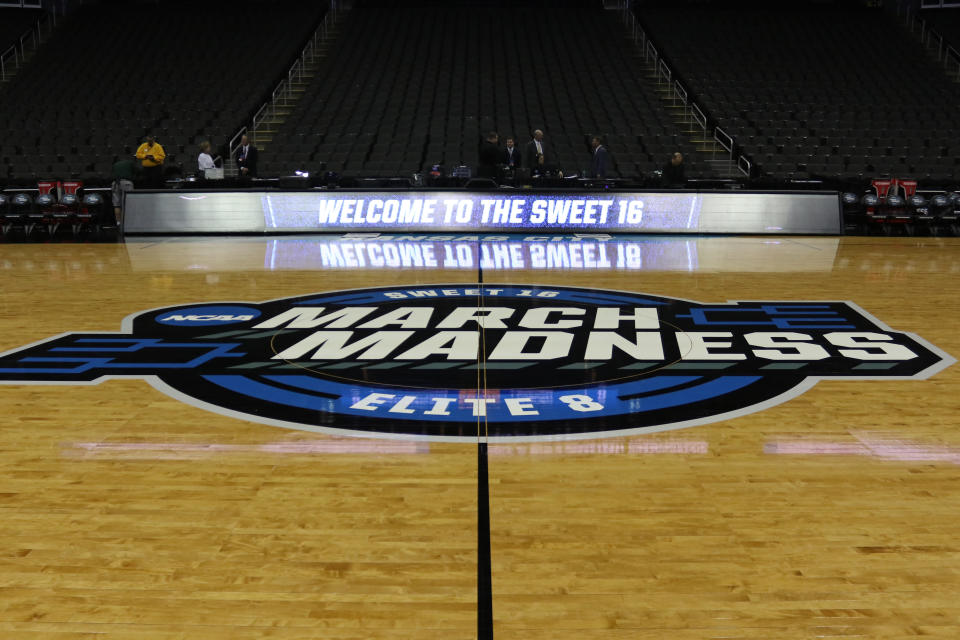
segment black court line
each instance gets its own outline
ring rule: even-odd
[[[477,585],[477,634],[478,640],[493,640],[492,581],[491,551],[490,542],[490,522],[487,442],[478,442],[478,562]]]
[[[478,546],[477,585],[477,640],[493,640],[492,574],[490,531],[490,514],[488,464],[488,445],[478,431]],[[478,241],[478,285],[482,286],[483,282],[482,264],[479,259],[482,254],[482,241]],[[486,347],[482,344],[481,349]],[[482,329],[478,326],[478,331]]]

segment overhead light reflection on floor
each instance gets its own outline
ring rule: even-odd
[[[329,440],[278,442],[259,444],[168,443],[145,442],[137,443],[81,442],[68,443],[64,448],[64,456],[86,458],[139,459],[187,459],[208,457],[217,455],[258,453],[304,455],[365,454],[383,455],[392,454],[408,455],[430,453],[429,443],[370,439],[350,439],[346,440]]]
[[[63,456],[90,459],[165,460],[197,459],[225,455],[253,454],[318,455],[406,455],[431,453],[430,443],[357,438],[357,439],[278,442],[259,444],[176,443],[143,442],[133,443],[107,442],[76,442],[63,444]],[[596,440],[592,441],[566,441],[535,443],[491,444],[488,451],[491,456],[542,456],[596,454],[605,455],[700,455],[708,453],[708,442],[698,440]]]
[[[849,442],[801,440],[777,440],[766,443],[763,449],[766,454],[784,455],[862,456],[894,461],[911,461],[946,462],[960,466],[960,446],[925,444],[892,436],[887,436],[863,432],[850,432],[856,441]]]
[[[491,444],[488,449],[490,456],[522,456],[595,454],[616,455],[649,455],[666,454],[683,455],[708,453],[708,445],[707,441],[683,440],[595,440],[593,441],[567,441],[536,443],[502,444]]]

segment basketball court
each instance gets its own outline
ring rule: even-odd
[[[0,260],[0,352],[7,367],[14,351],[65,333],[120,333],[125,319],[152,309],[226,303],[258,303],[373,288],[401,291],[456,290],[459,306],[496,307],[494,289],[541,291],[591,290],[721,305],[734,301],[849,301],[879,323],[929,344],[942,361],[925,379],[883,378],[877,365],[850,379],[831,379],[725,417],[659,421],[664,430],[630,423],[629,413],[605,418],[566,416],[556,429],[528,414],[564,406],[556,400],[511,404],[520,418],[493,423],[493,409],[457,433],[431,430],[395,398],[354,398],[370,416],[318,412],[312,428],[239,402],[196,401],[201,389],[165,387],[131,375],[91,382],[0,384],[0,431],[2,438],[0,638],[194,639],[473,639],[488,596],[497,640],[599,639],[956,638],[960,622],[960,419],[958,337],[960,240],[939,238],[587,236],[347,236],[146,238],[121,244],[4,245]],[[480,359],[462,366],[411,371],[402,366],[361,376],[391,388],[476,376],[476,400],[504,380],[483,334]],[[567,384],[606,384],[587,359],[556,374]],[[530,370],[529,389],[552,385],[539,363]],[[392,408],[408,430],[376,426]],[[471,408],[467,395],[437,410]],[[487,437],[486,470],[478,462],[478,443]],[[362,375],[342,367],[344,384]],[[233,327],[202,327],[210,336]]]

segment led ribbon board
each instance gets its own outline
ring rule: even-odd
[[[535,229],[548,230],[577,229],[599,231],[624,230],[677,231],[698,229],[702,196],[693,193],[627,194],[611,193],[585,194],[581,192],[562,195],[447,192],[394,193],[334,192],[277,193],[262,195],[267,229],[309,229],[332,230],[391,229],[400,231],[414,229],[457,230],[515,230]]]
[[[497,441],[592,437],[678,428],[733,418],[778,404],[805,391],[823,379],[925,379],[953,363],[953,358],[917,336],[892,330],[849,301],[778,301],[703,303],[637,293],[552,286],[443,284],[339,291],[264,302],[202,303],[145,311],[125,319],[120,333],[68,333],[0,355],[0,381],[15,384],[94,384],[116,377],[141,378],[184,402],[230,416],[284,427],[329,433],[417,439],[474,441],[479,427]]]

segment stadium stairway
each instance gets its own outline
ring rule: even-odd
[[[903,15],[897,14],[897,19],[902,21],[902,26],[920,45],[929,57],[944,73],[950,82],[960,85],[960,57],[957,52],[960,45],[960,11],[953,9],[922,11],[919,16],[909,12]]]
[[[0,55],[4,56],[3,63],[3,71],[0,75],[0,90],[10,83],[34,58],[40,49],[46,44],[57,29],[56,17],[52,14],[40,10],[8,9],[0,9]],[[12,46],[16,51],[11,51]]]
[[[703,128],[696,126],[689,114],[689,108],[676,100],[672,82],[662,82],[656,63],[646,61],[638,44],[635,59],[646,81],[655,85],[655,91],[662,105],[679,131],[687,138],[699,155],[704,171],[704,177],[710,176],[720,178],[742,178],[743,174],[739,172],[730,152],[719,147],[716,140],[708,135]],[[632,42],[632,35],[628,31],[624,36]]]
[[[520,6],[503,8],[442,6],[400,9],[355,7],[340,27],[342,35],[299,101],[264,133],[270,152],[261,156],[261,175],[281,175],[296,169],[318,171],[322,168],[351,177],[396,177],[429,170],[433,165],[477,167],[481,133],[497,129],[503,138],[513,136],[522,149],[532,129],[544,128],[554,163],[566,175],[578,173],[590,162],[589,136],[596,134],[604,138],[614,159],[614,174],[630,178],[662,167],[673,151],[682,151],[688,160],[687,175],[711,174],[693,142],[677,126],[636,63],[634,46],[622,38],[624,28],[610,10],[552,8],[546,20],[541,11]],[[584,32],[602,36],[584,38]]]
[[[288,77],[289,83],[288,90],[281,93],[273,105],[269,115],[259,122],[257,127],[251,130],[250,139],[261,153],[270,147],[275,135],[303,97],[320,70],[329,51],[335,46],[340,34],[339,26],[348,13],[348,7],[332,14],[332,20],[319,28],[324,29],[323,38],[319,40],[313,51],[313,55],[303,59],[301,68],[295,79]],[[237,175],[235,164],[231,157],[229,175]]]

